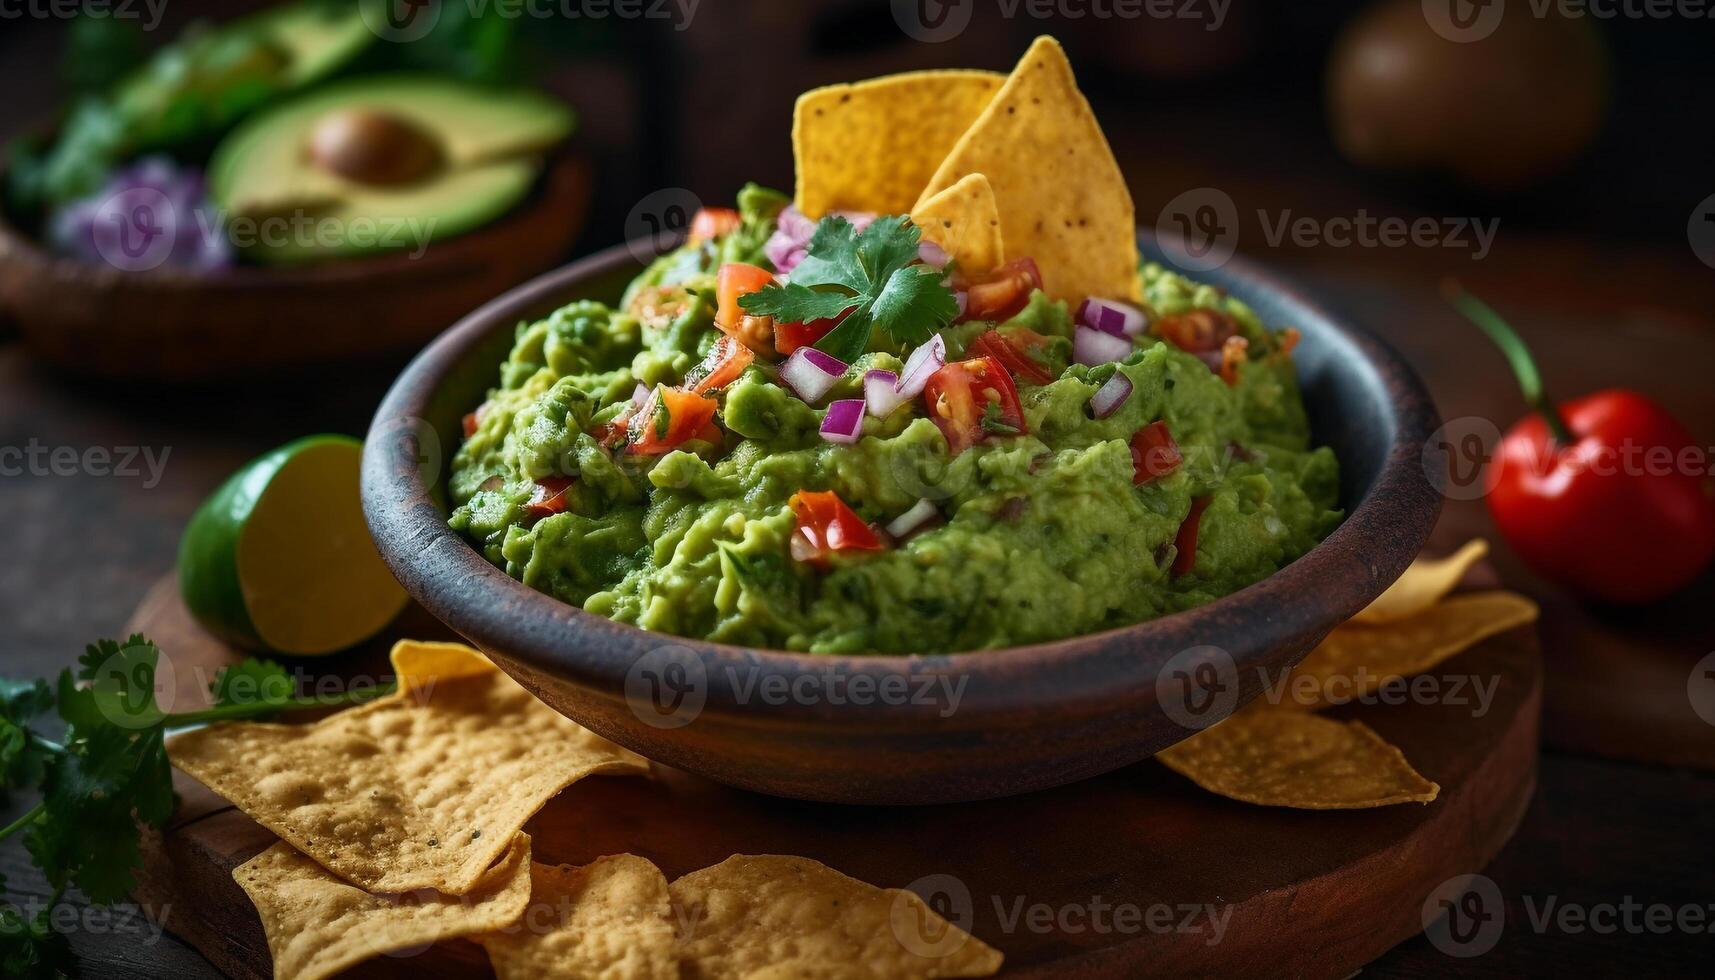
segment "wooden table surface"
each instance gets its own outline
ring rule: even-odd
[[[1420,936],[1396,948],[1367,971],[1378,976],[1608,975],[1621,962],[1647,975],[1683,974],[1715,962],[1715,936],[1682,929],[1656,930],[1636,907],[1665,906],[1709,927],[1715,916],[1715,867],[1708,860],[1708,825],[1715,808],[1715,773],[1660,764],[1715,758],[1715,728],[1694,722],[1639,732],[1637,717],[1611,718],[1590,707],[1607,686],[1633,688],[1626,662],[1584,652],[1568,659],[1550,641],[1562,634],[1570,649],[1605,630],[1618,637],[1647,638],[1650,671],[1683,679],[1715,643],[1695,604],[1630,616],[1590,618],[1520,571],[1502,546],[1496,560],[1508,582],[1548,600],[1545,747],[1537,796],[1518,835],[1487,873],[1506,900],[1505,928],[1496,948],[1476,958],[1453,961]],[[15,345],[0,343],[0,447],[35,448],[35,472],[0,477],[0,672],[10,676],[51,675],[92,639],[117,632],[147,590],[173,564],[180,528],[197,503],[232,469],[279,442],[313,431],[360,432],[397,365],[372,365],[333,379],[256,378],[232,387],[169,392],[87,383],[41,373]],[[1715,355],[1707,272],[1683,255],[1602,252],[1590,246],[1526,242],[1462,272],[1471,286],[1511,312],[1520,328],[1552,357],[1558,389],[1571,394],[1614,383],[1650,389],[1687,421],[1706,445],[1715,442],[1715,395],[1705,379]],[[1505,426],[1518,413],[1503,365],[1435,299],[1434,280],[1445,270],[1405,255],[1350,250],[1262,255],[1396,343],[1421,368],[1447,418],[1482,416]],[[196,978],[218,976],[197,953],[146,925],[135,910],[83,911],[71,934],[87,975],[122,978]],[[0,872],[25,899],[44,892],[16,841],[0,846]],[[55,466],[94,448],[165,462],[157,474],[141,463],[133,476],[90,465]],[[1482,529],[1487,522],[1477,502],[1450,503],[1444,540]],[[1661,715],[1688,716],[1684,680],[1659,687]],[[0,803],[0,823],[22,812],[22,800]],[[1596,275],[1619,267],[1627,276]],[[1608,929],[1610,909],[1623,913]]]

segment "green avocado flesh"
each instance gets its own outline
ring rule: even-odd
[[[830,444],[817,432],[826,410],[802,402],[758,363],[718,395],[723,441],[652,456],[603,449],[587,431],[621,413],[636,385],[677,384],[721,336],[713,324],[714,274],[723,261],[766,263],[761,250],[784,199],[753,187],[740,196],[744,225],[721,240],[681,249],[658,260],[629,290],[618,308],[582,300],[519,328],[515,346],[452,469],[453,526],[516,579],[593,613],[655,631],[740,645],[828,653],[952,652],[1041,642],[1126,625],[1199,605],[1260,580],[1308,551],[1337,525],[1338,465],[1330,449],[1313,448],[1291,358],[1245,305],[1152,264],[1140,269],[1148,308],[1156,318],[1206,307],[1233,317],[1251,348],[1231,387],[1202,360],[1146,333],[1123,362],[1093,368],[1069,363],[1074,324],[1069,307],[1038,292],[1012,322],[1048,336],[1056,380],[1042,386],[1017,379],[1028,434],[992,435],[954,457],[920,397],[881,419],[867,416],[855,445]],[[839,551],[820,566],[793,559],[793,494],[831,489],[865,520],[881,527],[927,498],[940,521],[882,551]],[[1135,486],[1131,437],[1157,420],[1166,422],[1185,459],[1169,474]],[[872,351],[819,404],[861,396],[864,370],[899,370],[906,351]],[[537,480],[574,477],[565,512],[535,519],[526,511]],[[1094,419],[1087,403],[1116,369],[1131,379],[1134,394],[1109,418]],[[1197,498],[1207,498],[1190,571],[1175,575],[1175,541]],[[964,323],[944,331],[950,361],[991,324]]]

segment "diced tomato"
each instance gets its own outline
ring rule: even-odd
[[[1158,317],[1152,324],[1152,333],[1182,350],[1196,354],[1205,354],[1219,351],[1227,339],[1238,334],[1238,325],[1232,317],[1223,312],[1207,309],[1195,309],[1182,313]]]
[[[483,418],[491,404],[486,402],[474,411],[465,415],[462,420],[462,427],[465,438],[470,439],[479,429]]]
[[[629,438],[631,451],[641,455],[662,455],[693,439],[707,439],[718,405],[713,399],[701,395],[658,386],[643,408],[629,423]],[[718,427],[713,438],[706,441],[719,441]]]
[[[739,297],[763,290],[774,282],[774,275],[763,267],[741,263],[727,263],[722,266],[717,275],[717,305],[716,321],[718,326],[730,333],[739,329],[741,318],[749,315],[739,304]]]
[[[992,357],[1001,363],[1012,373],[1038,385],[1049,384],[1055,377],[1048,367],[1036,359],[1034,352],[1045,349],[1051,339],[1025,327],[1008,327],[1005,332],[990,330],[980,335],[971,342],[967,349],[970,355]]]
[[[1154,421],[1133,435],[1130,445],[1134,464],[1134,485],[1141,485],[1171,473],[1183,462],[1183,456],[1164,421]]]
[[[797,523],[791,543],[793,558],[824,566],[828,557],[837,551],[846,550],[880,551],[886,548],[881,537],[832,491],[819,492],[801,491],[793,495],[789,502]]]
[[[531,517],[539,519],[565,512],[568,506],[568,493],[575,482],[574,478],[554,476],[537,481],[532,496],[525,506],[526,513]]]
[[[720,390],[735,381],[755,360],[755,353],[737,339],[729,335],[724,335],[718,339],[705,360],[691,370],[686,376],[683,390],[699,394],[704,392]]]
[[[1025,307],[1033,290],[1041,289],[1043,281],[1039,270],[1033,259],[1027,257],[1012,261],[975,280],[966,283],[967,302],[963,320],[1004,320],[1016,314]]]
[[[1288,327],[1281,330],[1276,337],[1277,355],[1282,357],[1291,355],[1302,340],[1302,334],[1300,330],[1294,327]]]
[[[1221,348],[1221,355],[1218,375],[1230,386],[1236,385],[1238,378],[1238,368],[1248,359],[1248,339],[1237,336],[1226,338]]]
[[[695,215],[691,223],[687,242],[693,245],[723,237],[738,228],[741,223],[741,217],[738,211],[726,208],[705,208],[700,209]]]
[[[1178,577],[1192,572],[1195,565],[1197,547],[1202,516],[1209,503],[1209,497],[1200,497],[1193,499],[1188,515],[1178,531],[1175,540],[1176,555],[1171,572]]]
[[[782,355],[789,355],[798,348],[812,346],[829,333],[852,312],[848,310],[836,317],[793,324],[776,324],[774,328],[774,341],[777,352]]]
[[[985,440],[992,434],[1009,435],[1024,434],[1027,428],[1014,381],[1003,365],[992,357],[983,356],[947,364],[930,376],[923,390],[928,414],[946,438],[952,455],[957,455],[974,444]]]

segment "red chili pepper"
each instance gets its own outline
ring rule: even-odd
[[[1664,408],[1639,392],[1607,389],[1557,406],[1544,393],[1538,370],[1524,342],[1493,310],[1449,281],[1443,288],[1450,302],[1488,334],[1505,353],[1534,412],[1507,431],[1485,477],[1490,514],[1507,542],[1538,573],[1584,595],[1613,602],[1642,603],[1665,597],[1692,581],[1715,556],[1715,481],[1711,480],[1708,454]]]

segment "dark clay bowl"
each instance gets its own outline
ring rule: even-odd
[[[1396,353],[1368,333],[1324,310],[1287,282],[1240,259],[1199,277],[1249,302],[1270,326],[1296,325],[1304,334],[1296,357],[1317,443],[1332,446],[1341,460],[1345,523],[1310,553],[1268,579],[1200,608],[1147,623],[1052,643],[964,654],[903,657],[816,656],[742,648],[652,633],[595,616],[530,589],[492,565],[447,526],[441,491],[464,414],[482,401],[510,347],[515,325],[579,297],[614,301],[639,266],[626,248],[614,248],[530,282],[466,317],[423,352],[397,381],[374,419],[363,464],[363,507],[380,552],[412,596],[540,698],[571,719],[656,761],[739,787],[791,798],[869,804],[923,804],[999,797],[1075,782],[1146,758],[1243,704],[1390,584],[1419,552],[1438,514],[1440,498],[1427,477],[1421,450],[1439,423],[1426,389]],[[1154,237],[1143,237],[1145,256],[1164,259]]]

